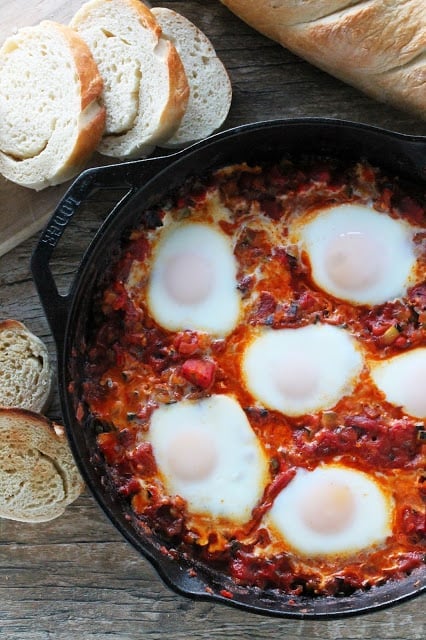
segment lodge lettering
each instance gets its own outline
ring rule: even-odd
[[[76,208],[80,203],[80,201],[76,200],[70,196],[62,202],[45,231],[41,240],[42,242],[51,246],[55,246],[60,236],[62,235],[63,229],[66,226],[76,210]]]

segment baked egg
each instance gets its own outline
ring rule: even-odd
[[[230,333],[238,322],[240,311],[240,300],[236,286],[236,276],[237,266],[229,238],[218,229],[206,224],[188,222],[172,226],[161,235],[154,252],[147,291],[147,304],[152,316],[162,327],[172,331],[188,329],[209,332],[213,335],[224,336]]]
[[[273,531],[287,543],[289,547],[306,556],[348,555],[383,543],[392,532],[393,510],[393,499],[386,490],[382,488],[374,476],[339,464],[324,464],[310,471],[300,468],[289,484],[278,494],[268,515],[268,521]]]
[[[169,495],[178,495],[186,500],[190,513],[220,518],[239,523],[248,522],[252,510],[260,499],[268,480],[268,462],[261,446],[252,429],[244,411],[234,397],[226,395],[213,395],[199,400],[186,400],[173,404],[160,406],[152,415],[149,430],[146,437],[151,444],[160,475]]]
[[[291,226],[290,235],[292,241],[301,245],[308,255],[312,271],[312,278],[318,287],[337,298],[356,304],[375,305],[404,295],[408,287],[415,282],[416,260],[413,239],[415,229],[408,223],[381,213],[368,206],[359,204],[342,204],[332,207],[322,208],[314,212],[314,216],[295,221]]]
[[[362,355],[356,342],[348,332],[341,328],[324,324],[317,324],[294,329],[283,329],[275,330],[267,328],[259,330],[248,345],[242,357],[242,381],[258,403],[270,409],[274,409],[291,417],[333,407],[341,397],[351,392],[355,386],[363,365]]]

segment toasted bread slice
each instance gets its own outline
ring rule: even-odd
[[[18,407],[38,412],[42,412],[46,410],[51,399],[53,383],[53,370],[45,344],[22,323],[12,319],[0,322],[0,406],[9,407]]]
[[[189,89],[183,65],[174,45],[162,36],[161,30],[149,9],[138,0],[89,0],[75,15],[70,24],[88,44],[97,63],[104,80],[103,100],[107,110],[106,131],[97,151],[105,155],[121,158],[130,158],[146,156],[157,146],[174,134],[180,123],[187,105]]]
[[[153,14],[162,29],[164,36],[173,42],[182,60],[190,88],[190,95],[187,107],[181,123],[175,134],[160,146],[172,148],[180,147],[210,135],[222,125],[228,114],[232,100],[232,88],[229,76],[223,64],[217,55],[211,42],[203,32],[185,17],[171,9],[157,7],[152,9]]]
[[[103,85],[97,67],[85,42],[70,27],[51,21],[43,21],[37,25],[21,29],[14,35],[7,39],[0,50],[0,172],[8,179],[23,186],[38,190],[63,182],[75,176],[85,165],[101,139],[105,123],[105,110],[99,101]]]
[[[7,408],[0,408],[0,517],[26,522],[41,522],[50,520],[60,516],[71,502],[75,501],[84,489],[84,485],[73,458],[63,428],[53,423],[41,415],[23,409]]]

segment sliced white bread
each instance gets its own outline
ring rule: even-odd
[[[201,30],[186,18],[173,10],[166,8],[154,7],[152,11],[164,34],[175,46],[183,63],[190,88],[190,95],[186,111],[181,123],[175,134],[168,139],[162,146],[171,148],[182,146],[210,135],[222,125],[228,114],[232,99],[232,88],[230,79],[224,65],[218,57],[211,42]]]
[[[53,372],[46,345],[22,323],[11,318],[0,323],[0,406],[7,407],[18,407],[31,410],[35,412],[42,412],[46,410],[51,399],[53,378]]]
[[[138,0],[89,0],[74,16],[70,24],[86,42],[91,50],[104,80],[103,100],[106,107],[107,115],[105,134],[98,148],[99,152],[105,155],[120,158],[132,158],[146,156],[157,146],[174,134],[180,123],[186,108],[189,92],[188,84],[183,66],[175,47],[162,36],[161,30],[149,9]]]
[[[0,408],[0,517],[26,522],[41,522],[51,520],[61,515],[69,504],[77,499],[83,490],[84,485],[73,458],[63,428],[54,424],[41,415],[21,409],[7,408]]]
[[[8,179],[23,186],[38,190],[63,182],[73,177],[82,169],[97,146],[104,130],[105,110],[99,100],[102,89],[102,80],[89,49],[83,40],[70,28],[52,21],[42,21],[38,25],[18,30],[16,34],[7,39],[0,50],[0,172]]]

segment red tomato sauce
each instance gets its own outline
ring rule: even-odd
[[[240,381],[241,358],[251,327],[296,328],[319,322],[345,326],[374,358],[386,358],[426,344],[425,207],[422,194],[408,194],[397,179],[390,180],[374,168],[360,163],[346,168],[332,161],[316,159],[253,167],[243,165],[228,167],[182,188],[178,195],[156,211],[146,229],[142,223],[124,244],[119,260],[111,268],[107,284],[98,292],[92,337],[85,351],[85,378],[82,382],[83,412],[103,426],[97,444],[115,489],[124,501],[128,501],[140,526],[164,539],[168,553],[194,558],[220,569],[237,583],[297,595],[341,595],[403,577],[424,563],[426,526],[425,521],[426,480],[424,446],[424,420],[415,420],[387,402],[365,375],[361,375],[353,394],[342,398],[331,410],[293,417],[259,407]],[[183,497],[167,495],[159,482],[157,465],[150,443],[141,441],[140,434],[148,431],[151,414],[161,404],[225,393],[236,396],[269,458],[271,480],[246,525],[229,530],[205,517],[190,515]],[[273,243],[265,225],[256,225],[257,217],[279,225],[284,238],[288,218],[324,206],[344,203],[365,203],[395,218],[402,218],[421,229],[414,238],[419,247],[420,279],[402,298],[375,306],[351,305],[320,290],[313,281],[308,258],[295,247]],[[244,320],[227,337],[219,339],[194,330],[168,331],[156,325],[142,296],[135,296],[135,285],[128,286],[129,278],[137,283],[138,268],[145,277],[152,251],[152,228],[169,218],[191,217],[212,222],[212,199],[231,211],[229,219],[218,222],[222,231],[234,239],[234,254],[238,265],[237,288],[244,307]],[[379,472],[391,488],[395,504],[393,533],[380,548],[364,549],[353,557],[302,557],[287,548],[271,547],[271,536],[262,519],[278,493],[292,480],[299,466],[312,471],[319,463],[336,461],[367,473]],[[262,276],[255,275],[260,263]]]

